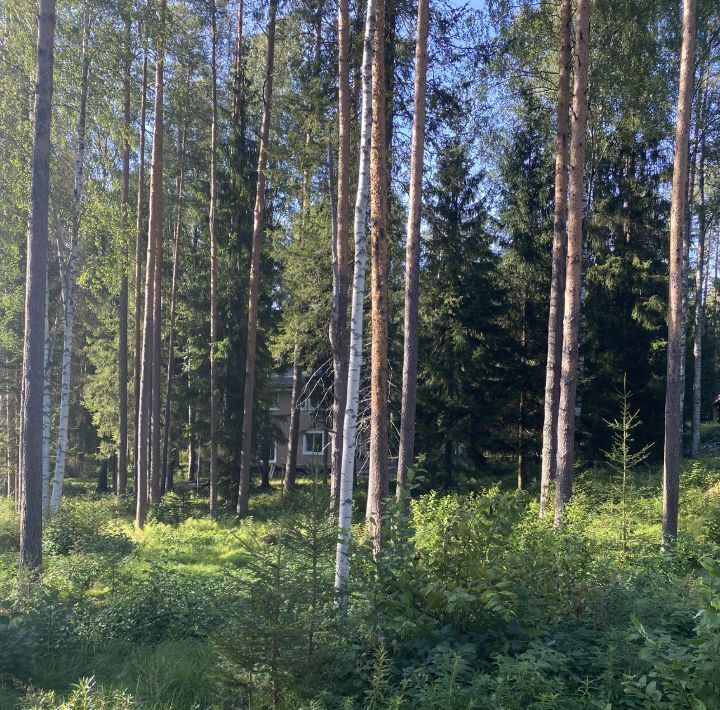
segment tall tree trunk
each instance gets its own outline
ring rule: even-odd
[[[214,518],[217,514],[218,492],[217,449],[218,414],[218,375],[217,352],[218,330],[217,295],[217,247],[216,226],[217,180],[216,176],[217,146],[217,24],[215,0],[210,0],[211,32],[211,99],[212,103],[211,120],[210,192],[209,221],[210,247],[210,390],[210,515]]]
[[[188,463],[187,476],[189,481],[196,481],[197,457],[194,430],[195,419],[193,406],[189,403],[188,408]]]
[[[260,277],[260,259],[265,207],[265,195],[267,151],[270,127],[274,64],[276,15],[278,0],[270,0],[267,31],[267,54],[258,163],[256,195],[253,218],[252,252],[251,257],[245,378],[243,428],[240,479],[237,504],[237,512],[241,517],[249,514],[249,498],[250,470],[252,458],[252,442],[256,367],[257,335]]]
[[[298,348],[296,344],[293,371],[293,378],[291,394],[290,413],[290,417],[288,429],[288,443],[284,478],[283,485],[285,492],[288,492],[295,487],[296,481],[297,458],[299,434],[300,406],[300,396],[302,388],[302,367],[298,361]]]
[[[700,428],[702,393],[702,343],[705,321],[705,267],[706,235],[705,179],[706,135],[705,109],[705,99],[698,102],[700,110],[696,119],[698,124],[703,123],[699,148],[701,152],[698,166],[699,200],[698,211],[699,229],[697,251],[696,290],[695,307],[693,353],[694,359],[691,442],[691,454],[693,458],[698,456],[701,442]]]
[[[525,490],[527,483],[527,471],[525,431],[526,423],[527,393],[523,376],[518,407],[517,438],[517,489],[520,491]],[[523,295],[521,314],[521,346],[522,360],[523,366],[527,361],[527,349],[529,334],[528,334],[527,311],[528,297],[526,291]]]
[[[339,495],[343,445],[343,429],[347,391],[347,376],[349,354],[347,310],[348,305],[349,269],[349,203],[350,181],[350,105],[349,58],[350,47],[349,0],[339,0],[338,7],[338,164],[336,220],[332,243],[333,289],[329,332],[333,361],[333,398],[331,436],[331,508],[335,507]]]
[[[358,180],[354,213],[354,263],[347,390],[343,430],[343,443],[338,514],[340,532],[336,552],[335,589],[341,594],[340,603],[344,609],[347,597],[345,591],[349,575],[349,556],[352,521],[352,501],[356,443],[356,430],[362,358],[363,320],[363,307],[365,288],[366,260],[366,238],[365,234],[368,197],[371,132],[371,57],[375,34],[375,0],[368,0],[364,33],[362,65],[362,99]]]
[[[687,185],[688,143],[691,115],[691,103],[694,69],[695,41],[695,0],[683,0],[682,38],[676,130],[671,203],[668,326],[667,381],[666,388],[664,466],[663,481],[663,514],[662,531],[664,544],[671,544],[677,535],[680,455],[681,446],[680,419],[681,378],[680,368],[682,337],[683,220]]]
[[[177,285],[179,266],[183,192],[184,188],[184,158],[187,130],[187,126],[183,125],[180,134],[178,149],[178,155],[179,171],[176,183],[176,199],[177,203],[173,236],[173,258],[170,307],[170,324],[168,348],[168,358],[164,418],[162,468],[161,490],[163,494],[170,489],[170,464],[168,455],[172,413],[171,409],[173,382],[175,371],[176,310],[177,296]]]
[[[15,466],[17,459],[13,445],[16,432],[15,420],[16,420],[14,403],[15,401],[14,395],[10,395],[10,386],[6,384],[5,407],[6,431],[6,465],[8,474],[7,483],[7,496],[12,499],[16,497],[16,485],[17,479]]]
[[[244,6],[243,0],[238,0],[236,8],[236,30],[234,54],[232,120],[237,141],[235,149],[238,153],[245,136],[245,112],[243,104],[244,62],[243,32]]]
[[[161,374],[162,352],[162,272],[163,250],[163,159],[164,125],[163,103],[164,85],[164,38],[166,1],[162,0],[160,7],[160,28],[161,36],[157,50],[155,84],[153,154],[150,195],[150,210],[148,231],[154,231],[153,241],[155,252],[153,298],[153,343],[151,353],[152,374],[151,421],[151,449],[148,494],[151,505],[160,502],[161,450],[161,426],[162,378]]]
[[[571,64],[571,33],[572,11],[571,0],[562,0],[560,11],[559,79],[557,96],[554,216],[551,277],[544,404],[540,502],[540,517],[545,515],[548,503],[550,483],[556,472],[557,437],[563,328],[563,299],[564,295],[567,243],[568,144],[569,132],[569,107]]]
[[[137,192],[134,297],[135,336],[133,385],[134,389],[134,454],[133,458],[135,495],[137,500],[138,482],[139,440],[140,442],[139,427],[140,385],[141,377],[142,319],[143,292],[142,287],[142,270],[144,246],[143,229],[145,155],[145,132],[147,100],[147,52],[143,58],[141,103],[140,114],[140,142],[138,156],[138,187]]]
[[[116,493],[121,495],[126,493],[127,485],[128,419],[128,294],[129,287],[128,278],[128,235],[130,160],[130,139],[131,121],[130,104],[132,52],[131,41],[131,20],[129,15],[126,20],[126,50],[124,80],[124,129],[122,163],[121,222],[122,236],[122,248],[123,252],[119,309],[119,351],[118,358],[119,374],[118,378],[119,396],[119,432],[118,463]]]
[[[159,477],[154,483],[150,464],[153,457],[158,463],[159,453],[159,396],[155,398],[155,391],[159,395],[159,355],[155,330],[160,330],[160,323],[155,321],[159,299],[155,294],[155,289],[160,287],[160,276],[157,261],[161,257],[162,221],[163,123],[163,50],[159,47],[156,61],[154,118],[151,168],[144,308],[142,334],[138,439],[136,526],[143,528],[146,521],[148,501],[153,499],[154,487],[159,481]],[[166,9],[164,0],[161,4],[161,14]],[[153,434],[151,442],[151,416],[153,420]],[[152,383],[157,382],[156,388]]]
[[[370,178],[371,274],[371,319],[372,329],[371,352],[371,401],[369,475],[366,514],[369,532],[375,540],[376,550],[379,543],[383,499],[387,497],[389,488],[388,471],[388,342],[388,285],[387,178],[385,42],[385,0],[376,0],[376,29],[373,43],[372,64],[372,112]]]
[[[20,543],[19,562],[22,569],[40,567],[42,560],[42,422],[44,333],[47,273],[50,129],[53,82],[54,31],[55,25],[55,0],[40,0],[37,51],[37,73],[34,112],[34,128],[31,175],[31,199],[26,264],[26,279],[22,381],[23,398],[22,403],[20,444],[22,465],[20,476],[23,482],[20,503]]]
[[[48,312],[48,294],[46,285],[45,343],[44,350],[44,371],[43,394],[43,440],[42,463],[42,508],[44,513],[48,511],[49,503],[50,453],[51,445],[51,381],[52,345],[50,335]]]
[[[88,49],[90,30],[90,12],[86,5],[84,12],[84,26],[82,44],[82,62],[79,117],[77,127],[78,145],[75,168],[71,243],[70,254],[65,272],[64,325],[59,418],[54,479],[49,510],[52,515],[59,511],[62,494],[62,487],[65,474],[69,427],[69,415],[71,388],[72,345],[76,283],[78,267],[78,251],[84,177],[84,159],[86,140],[86,121],[90,58]]]
[[[568,193],[567,250],[567,267],[565,287],[560,391],[557,433],[557,475],[555,509],[555,526],[561,525],[565,506],[572,496],[574,453],[575,412],[578,366],[578,346],[581,311],[584,171],[587,106],[590,12],[590,0],[579,0],[576,17],[574,75]]]
[[[409,201],[406,243],[405,305],[404,318],[404,345],[400,434],[396,494],[399,501],[407,484],[408,468],[414,463],[414,452],[419,326],[419,316],[420,236],[424,155],[426,81],[428,61],[429,0],[419,0],[418,5],[415,62],[414,111],[412,134]]]

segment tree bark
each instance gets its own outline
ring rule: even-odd
[[[128,292],[129,288],[128,277],[128,248],[127,244],[128,232],[130,162],[130,132],[131,128],[130,93],[132,53],[131,40],[131,20],[129,16],[126,20],[126,48],[124,82],[124,98],[123,103],[124,111],[122,167],[121,216],[122,242],[122,267],[119,309],[119,351],[118,355],[119,375],[118,379],[119,395],[119,432],[118,463],[116,493],[121,495],[126,493],[127,485],[128,417]]]
[[[159,459],[159,395],[156,404],[155,391],[159,394],[159,355],[155,330],[160,330],[160,323],[154,319],[158,311],[159,298],[155,294],[155,289],[160,287],[160,275],[157,266],[158,257],[161,258],[162,220],[163,125],[163,50],[159,48],[156,62],[154,118],[151,168],[144,308],[142,336],[140,382],[139,421],[138,427],[139,439],[138,447],[136,525],[143,529],[146,519],[148,502],[155,494],[154,487],[160,480],[152,481],[153,473],[150,469],[151,458]],[[153,429],[157,429],[157,437],[154,431],[151,441],[151,416],[153,420]],[[164,0],[161,5],[161,14],[166,9]]]
[[[52,345],[50,335],[48,312],[48,294],[46,281],[46,303],[45,326],[44,367],[43,398],[43,441],[42,464],[42,507],[44,514],[49,510],[49,492],[51,436],[51,381]]]
[[[164,31],[166,2],[162,0],[160,7],[161,38],[157,50],[155,84],[153,153],[151,174],[150,205],[148,232],[153,232],[153,241],[155,253],[154,268],[151,364],[152,369],[151,378],[151,449],[148,493],[150,504],[157,504],[160,500],[161,455],[161,430],[162,378],[161,374],[162,352],[162,272],[163,250],[163,167],[164,121],[163,106],[164,84]]]
[[[409,201],[407,225],[404,328],[404,344],[400,432],[396,495],[398,500],[402,498],[407,482],[408,469],[414,463],[414,449],[419,331],[419,314],[420,240],[424,155],[426,82],[428,58],[429,0],[419,0],[418,5],[415,62],[414,111],[412,135]]]
[[[141,104],[140,113],[140,142],[138,156],[138,184],[137,195],[134,294],[135,341],[134,356],[134,434],[134,454],[133,458],[134,472],[134,485],[137,505],[138,481],[139,442],[139,416],[141,372],[142,324],[142,309],[143,301],[142,278],[143,249],[144,245],[143,234],[144,184],[145,162],[145,131],[147,100],[147,52],[143,59]]]
[[[247,516],[249,512],[249,494],[255,388],[258,313],[259,299],[261,246],[265,207],[265,195],[267,151],[270,127],[274,63],[276,15],[278,0],[270,0],[267,30],[267,54],[258,163],[256,195],[253,218],[252,252],[251,257],[246,358],[244,400],[243,431],[240,478],[237,505],[237,513],[241,516]]]
[[[336,221],[332,244],[333,288],[329,334],[333,359],[333,399],[331,441],[331,508],[335,508],[339,496],[342,462],[344,417],[346,404],[349,350],[348,345],[348,323],[347,319],[349,276],[349,203],[350,181],[350,98],[349,67],[350,37],[348,0],[339,0],[338,7],[338,163]]]
[[[702,390],[702,342],[705,320],[705,302],[704,298],[705,282],[704,276],[705,268],[706,231],[705,192],[706,120],[705,109],[705,98],[701,87],[699,93],[697,105],[699,109],[696,119],[698,131],[702,122],[702,133],[699,141],[696,140],[696,151],[700,149],[700,157],[698,169],[699,197],[698,215],[699,229],[697,250],[696,291],[695,306],[693,352],[694,359],[693,366],[693,392],[691,430],[691,457],[696,458],[699,453],[701,440],[700,429]]]
[[[211,100],[212,104],[211,119],[210,193],[209,220],[210,248],[210,449],[210,514],[213,519],[217,516],[218,492],[217,447],[218,415],[218,373],[217,352],[218,330],[217,293],[217,242],[216,229],[217,179],[216,175],[217,163],[217,21],[215,0],[210,0],[211,38]]]
[[[578,368],[578,349],[581,303],[584,174],[588,73],[590,14],[590,0],[579,0],[577,7],[574,60],[574,89],[573,93],[568,193],[567,251],[563,328],[561,376],[557,434],[557,476],[555,506],[555,526],[561,525],[565,506],[572,496],[574,454],[575,410]]]
[[[59,511],[62,494],[62,487],[65,474],[69,426],[69,413],[71,388],[72,346],[76,284],[78,267],[78,252],[84,178],[84,158],[86,143],[86,124],[90,58],[88,49],[90,30],[90,13],[86,5],[83,20],[84,26],[82,44],[82,62],[79,117],[77,127],[78,145],[75,168],[71,244],[69,259],[65,272],[64,325],[59,418],[54,479],[49,509],[50,514],[55,514]]]
[[[388,331],[388,287],[387,176],[385,44],[385,0],[376,0],[376,24],[372,56],[372,116],[370,170],[371,292],[371,319],[372,329],[371,352],[371,398],[369,476],[366,515],[370,535],[374,538],[376,551],[379,544],[383,499],[387,497],[389,488],[388,471]]]
[[[177,283],[179,271],[180,244],[182,217],[182,205],[184,185],[184,159],[187,129],[184,124],[181,130],[178,148],[178,155],[179,171],[176,183],[176,199],[177,203],[173,236],[173,257],[170,310],[170,326],[168,342],[168,358],[164,418],[162,468],[161,493],[164,494],[169,488],[171,479],[170,472],[170,464],[168,455],[172,413],[171,409],[173,382],[175,371],[175,356]]]
[[[346,587],[349,576],[349,554],[352,524],[352,503],[356,440],[356,430],[362,358],[363,320],[363,307],[365,288],[366,260],[366,238],[365,234],[369,185],[369,170],[371,131],[371,56],[375,33],[375,0],[368,0],[363,43],[362,74],[362,98],[358,179],[354,215],[354,266],[346,406],[343,427],[343,443],[338,514],[340,532],[336,552],[335,588],[340,595],[339,602],[344,609],[347,600]]]
[[[559,79],[557,97],[554,216],[550,297],[548,328],[542,449],[540,504],[540,518],[545,515],[548,503],[550,483],[556,474],[557,431],[559,404],[563,326],[563,300],[564,294],[567,245],[568,140],[569,136],[569,106],[571,63],[571,34],[572,12],[571,0],[562,0],[560,14]]]
[[[20,457],[22,462],[20,473],[23,482],[20,503],[20,540],[19,563],[21,568],[38,568],[42,561],[42,419],[44,332],[46,292],[48,237],[49,175],[50,126],[53,85],[53,67],[55,16],[55,0],[40,0],[37,51],[37,73],[34,112],[34,129],[32,159],[30,213],[27,249],[22,382],[23,397],[21,415]]]
[[[663,517],[662,528],[663,542],[667,545],[672,544],[677,535],[680,455],[681,445],[680,420],[681,376],[680,369],[682,333],[683,219],[687,185],[688,143],[690,126],[695,47],[695,0],[683,0],[682,37],[679,86],[671,203],[668,324],[667,383],[666,388],[664,466],[663,479]]]

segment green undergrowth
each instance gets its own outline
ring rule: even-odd
[[[207,498],[182,487],[153,511],[143,532],[133,529],[130,500],[97,495],[77,481],[59,516],[45,524],[43,581],[17,584],[18,520],[11,502],[0,500],[0,707],[21,710],[48,708],[125,710],[269,708],[398,708],[520,710],[527,708],[720,708],[720,621],[720,458],[711,450],[695,461],[683,461],[680,533],[673,550],[660,547],[661,472],[651,465],[633,473],[625,502],[628,532],[626,545],[620,527],[621,501],[616,478],[605,469],[586,470],[577,477],[575,497],[561,531],[539,518],[534,493],[518,494],[488,480],[473,493],[422,493],[419,485],[409,507],[389,503],[381,553],[374,559],[357,506],[347,611],[341,614],[332,592],[336,531],[327,509],[327,489],[316,481],[303,480],[296,493],[284,497],[278,487],[252,496],[252,517],[238,522],[229,504],[216,522],[206,515]]]

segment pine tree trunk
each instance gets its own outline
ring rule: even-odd
[[[88,50],[90,27],[90,15],[87,6],[84,11],[84,27],[82,45],[82,64],[79,117],[77,129],[78,143],[75,168],[71,242],[71,248],[65,275],[65,304],[59,417],[54,478],[49,509],[50,514],[55,514],[59,511],[62,494],[62,487],[65,474],[69,427],[69,414],[71,389],[72,345],[76,284],[78,267],[78,251],[84,177],[84,158],[86,143],[86,119],[90,58]]]
[[[247,516],[249,512],[250,469],[252,460],[252,443],[256,365],[257,335],[260,277],[260,259],[265,207],[265,195],[267,151],[270,127],[274,64],[276,15],[278,0],[270,0],[267,31],[268,42],[258,163],[256,197],[254,210],[249,295],[244,400],[243,430],[240,478],[237,505],[237,513],[241,516]]]
[[[554,216],[550,297],[548,324],[547,354],[544,402],[544,420],[543,425],[540,506],[540,517],[545,515],[548,503],[550,483],[556,472],[557,439],[563,328],[563,300],[564,296],[567,242],[568,141],[569,137],[569,106],[571,63],[571,37],[572,7],[571,0],[562,0],[560,14],[559,79],[557,97]]]
[[[142,323],[143,290],[142,286],[144,241],[143,236],[144,184],[145,162],[145,131],[147,100],[147,52],[143,59],[141,104],[140,115],[140,142],[138,154],[138,180],[136,218],[135,270],[134,283],[134,313],[135,323],[134,374],[133,378],[134,394],[134,453],[133,457],[134,475],[134,486],[137,505],[138,481],[139,442],[139,416],[141,371]]]
[[[159,355],[155,331],[160,329],[160,323],[155,321],[159,299],[155,295],[155,289],[160,287],[160,276],[156,261],[161,257],[163,144],[163,63],[162,50],[158,50],[155,77],[155,101],[150,186],[144,309],[142,333],[139,410],[138,415],[138,441],[136,526],[143,529],[147,514],[148,501],[152,499],[154,485],[152,479],[151,458],[159,459],[159,395],[156,412],[155,391],[159,394]],[[151,441],[151,416],[153,420],[153,433]],[[161,14],[165,9],[164,0],[161,6]],[[153,382],[158,382],[157,386],[153,388]]]
[[[37,568],[42,562],[42,425],[44,332],[47,274],[50,128],[52,96],[55,14],[55,0],[40,0],[37,52],[37,75],[35,96],[33,149],[32,154],[30,210],[26,265],[26,278],[22,383],[23,396],[21,414],[20,456],[22,467],[19,473],[23,482],[20,503],[20,543],[19,562],[21,568]]]
[[[369,475],[366,517],[370,534],[375,539],[376,551],[379,544],[383,499],[387,497],[389,489],[388,470],[388,342],[388,286],[387,181],[385,41],[385,0],[376,0],[376,29],[373,43],[372,64],[372,113],[370,175],[371,286],[371,321],[372,329],[371,352],[371,398]]]
[[[349,66],[350,37],[349,28],[349,0],[339,0],[338,7],[338,163],[336,216],[332,244],[333,292],[329,334],[333,359],[333,398],[331,436],[331,508],[335,508],[339,495],[343,445],[343,427],[346,404],[349,350],[348,345],[348,323],[347,319],[349,276],[349,216],[350,168],[350,99]],[[329,159],[329,169],[333,163]]]
[[[216,227],[217,179],[216,175],[217,147],[217,24],[215,0],[210,0],[211,32],[211,88],[212,100],[211,123],[210,190],[209,223],[210,246],[210,391],[210,515],[214,518],[217,514],[218,492],[217,450],[218,415],[218,375],[217,352],[218,330],[217,295],[217,246]]]
[[[414,452],[419,326],[420,229],[421,223],[422,183],[424,159],[426,79],[428,62],[429,0],[419,0],[418,5],[415,62],[414,111],[412,134],[409,203],[407,223],[403,366],[400,435],[396,495],[401,500],[407,481],[408,468],[414,463]]]
[[[695,0],[683,0],[682,39],[677,116],[670,219],[670,260],[669,283],[667,375],[665,414],[665,435],[663,489],[663,516],[662,531],[664,544],[672,544],[677,534],[681,437],[680,430],[681,420],[680,404],[682,383],[680,369],[682,338],[683,221],[687,186],[688,144],[691,115],[691,102],[694,71],[695,39]]]
[[[557,433],[557,476],[555,506],[555,526],[561,525],[565,506],[572,496],[573,477],[576,391],[577,387],[579,330],[581,313],[584,172],[589,48],[590,0],[578,0],[576,19],[574,74],[568,192],[567,249],[567,266],[565,288],[560,391]]]
[[[345,589],[349,578],[349,554],[351,538],[353,486],[356,444],[356,430],[362,358],[363,318],[363,307],[365,288],[366,260],[366,239],[365,235],[369,184],[369,173],[371,130],[371,56],[375,33],[375,0],[368,0],[363,42],[362,75],[362,99],[358,180],[354,213],[354,240],[355,244],[348,373],[346,404],[343,427],[343,443],[338,514],[340,532],[336,552],[335,588],[341,595],[340,603],[344,607],[346,603]]]
[[[194,431],[195,418],[192,404],[188,404],[188,466],[187,473],[189,481],[196,481],[197,458]]]
[[[169,489],[168,485],[170,480],[170,467],[168,454],[172,415],[171,407],[172,399],[173,382],[175,371],[176,309],[177,299],[177,284],[179,267],[182,206],[184,183],[184,160],[187,126],[183,125],[181,130],[178,148],[178,154],[179,172],[176,183],[176,199],[177,203],[173,236],[173,259],[171,289],[170,316],[170,327],[168,345],[168,358],[164,418],[162,467],[161,490],[162,495]]]
[[[121,227],[123,232],[122,239],[122,267],[119,309],[119,354],[118,358],[119,372],[118,382],[119,392],[119,437],[116,493],[120,495],[125,494],[127,489],[128,416],[128,292],[129,288],[128,277],[128,250],[127,246],[129,207],[130,147],[131,114],[130,109],[130,91],[132,58],[131,35],[131,21],[129,16],[126,20],[126,50],[124,84],[124,132],[122,160]]]

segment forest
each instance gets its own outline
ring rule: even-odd
[[[0,0],[0,710],[714,710],[720,702],[720,6],[713,0]]]

